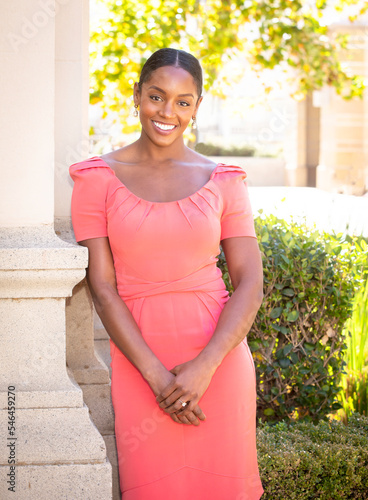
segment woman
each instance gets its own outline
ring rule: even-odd
[[[123,500],[206,500],[257,500],[263,492],[258,473],[255,437],[255,413],[256,397],[254,363],[245,339],[262,300],[262,267],[243,172],[239,167],[216,164],[186,147],[182,136],[190,121],[195,119],[202,97],[202,73],[198,60],[186,52],[167,48],[155,52],[144,65],[139,82],[134,85],[134,106],[139,112],[142,129],[140,138],[132,144],[113,152],[71,166],[70,173],[75,182],[72,204],[72,218],[77,241],[89,249],[88,280],[96,309],[111,339],[112,392],[121,489]],[[216,264],[220,241],[224,250],[235,291],[230,299]]]

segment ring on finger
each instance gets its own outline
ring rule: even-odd
[[[186,402],[184,402],[180,399],[177,400],[181,403],[182,408],[186,407],[188,403]]]

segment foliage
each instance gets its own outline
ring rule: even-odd
[[[322,236],[326,247],[326,251],[335,255],[338,259],[345,273],[348,273],[352,275],[355,291],[358,292],[362,285],[368,278],[368,249],[367,238],[360,236],[343,233],[335,234],[328,234],[324,233]]]
[[[368,416],[368,371],[354,372],[356,373],[348,372],[343,378],[340,396],[342,403],[342,408],[339,413],[345,423],[346,423],[354,412],[358,413],[365,416]]]
[[[356,372],[360,372],[367,368],[368,368],[368,278],[365,283],[355,295],[353,311],[351,318],[347,321],[346,328],[349,334],[347,357],[347,367],[349,371]]]
[[[254,156],[255,148],[251,146],[235,147],[229,147],[227,148],[220,145],[206,144],[201,142],[196,144],[195,150],[201,154],[208,156],[244,156],[249,157]]]
[[[335,249],[341,239],[311,231],[302,224],[288,223],[273,216],[255,218],[256,228],[263,257],[264,275],[264,300],[248,338],[256,367],[259,415],[264,419],[273,421],[288,418],[302,418],[316,421],[342,406],[337,400],[341,375],[344,365],[345,338],[342,332],[344,324],[350,314],[354,286],[346,257]],[[232,290],[223,256],[220,262],[228,288]],[[329,241],[329,248],[336,250],[328,252],[325,240]]]
[[[288,424],[281,422],[275,425],[264,423],[258,428],[257,436],[258,458],[262,482],[265,492],[262,498],[276,500],[300,500],[319,499],[332,500],[349,499],[364,500],[368,498],[368,419],[356,414],[351,417],[348,426],[336,421],[322,421],[316,426],[311,423],[299,422]]]
[[[91,103],[103,102],[106,107],[118,113],[121,123],[125,123],[129,113],[133,84],[137,79],[143,63],[151,53],[160,48],[169,46],[188,50],[200,59],[205,72],[205,88],[209,89],[216,79],[223,64],[235,55],[248,60],[254,70],[271,69],[281,65],[292,69],[293,95],[299,98],[312,89],[318,89],[327,84],[334,86],[338,93],[347,98],[362,96],[364,86],[362,77],[351,75],[341,65],[338,54],[346,47],[346,38],[331,33],[320,20],[328,2],[317,1],[313,9],[301,1],[287,0],[269,2],[252,0],[234,0],[230,2],[215,0],[181,2],[177,0],[154,0],[150,2],[127,0],[96,0],[96,7],[102,8],[98,23],[92,25],[91,42]],[[339,7],[349,4],[357,0],[340,0]],[[225,74],[222,79],[231,81],[231,76]],[[131,131],[132,127],[125,127],[126,132]]]
[[[355,297],[352,316],[347,320],[346,327],[347,344],[348,348],[346,354],[346,374],[344,374],[342,381],[342,387],[340,395],[343,407],[340,413],[346,422],[353,412],[357,412],[368,417],[368,278],[364,285],[360,288]]]

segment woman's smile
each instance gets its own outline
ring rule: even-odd
[[[153,123],[155,127],[159,129],[160,132],[164,132],[165,133],[173,131],[176,127],[176,125],[163,123],[164,122],[154,121],[153,119]]]

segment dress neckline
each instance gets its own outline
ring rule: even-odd
[[[207,188],[210,183],[212,183],[213,177],[215,176],[217,168],[223,163],[217,163],[211,173],[209,180],[195,192],[183,198],[177,200],[167,201],[153,201],[147,200],[138,196],[129,189],[117,176],[115,172],[108,164],[105,160],[98,156],[96,156],[89,159],[97,159],[101,161],[114,175],[117,180],[127,191],[127,192],[138,200],[147,203],[161,205],[177,203],[182,202],[189,199],[195,195],[199,194],[202,190]]]

